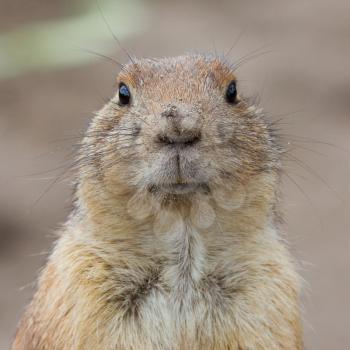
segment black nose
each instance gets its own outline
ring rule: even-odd
[[[160,127],[157,134],[157,141],[164,145],[192,146],[201,140],[201,136],[200,123],[198,123],[198,114],[189,107],[180,106],[172,104],[169,104],[161,114]]]

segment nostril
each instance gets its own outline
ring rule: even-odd
[[[199,142],[200,138],[200,136],[198,135],[194,135],[194,136],[184,141],[183,143],[185,146],[189,146],[193,145],[198,142]]]
[[[178,117],[178,108],[176,106],[172,105],[168,105],[166,109],[161,113],[161,117],[171,118],[172,117]]]
[[[199,142],[201,137],[200,134],[182,135],[175,136],[169,137],[168,135],[160,134],[157,137],[157,141],[160,143],[167,145],[176,145],[191,146]]]
[[[157,136],[157,140],[159,143],[168,144],[172,144],[174,143],[172,139],[171,140],[168,136],[160,134]]]

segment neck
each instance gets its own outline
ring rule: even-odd
[[[250,243],[257,241],[257,237],[269,236],[273,227],[274,215],[273,210],[275,198],[274,187],[266,184],[266,179],[261,179],[263,183],[256,181],[248,185],[243,188],[249,188],[250,192],[239,188],[234,191],[218,190],[210,196],[195,194],[185,203],[162,206],[151,195],[140,192],[121,191],[113,196],[102,191],[96,191],[96,184],[85,183],[78,191],[79,199],[77,217],[83,228],[80,239],[100,247],[111,260],[126,254],[128,259],[138,265],[138,257],[144,264],[144,258],[152,260],[165,261],[172,267],[167,270],[168,278],[173,281],[178,281],[177,276],[187,276],[194,281],[199,279],[209,260],[218,262],[225,259],[225,256],[236,248],[243,249]]]

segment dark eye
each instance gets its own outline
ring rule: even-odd
[[[121,105],[125,105],[129,104],[131,96],[129,88],[123,83],[120,83],[119,88],[119,101]]]
[[[237,102],[237,92],[236,83],[237,82],[233,81],[228,85],[226,92],[226,100],[227,102],[232,104]]]

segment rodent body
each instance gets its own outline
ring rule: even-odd
[[[127,65],[118,76],[118,83],[128,88],[112,99],[93,120],[82,145],[76,189],[75,209],[63,230],[39,282],[39,287],[19,326],[13,349],[50,349],[163,350],[251,350],[269,349],[302,350],[303,346],[299,306],[299,280],[293,261],[279,236],[278,187],[281,166],[279,157],[283,151],[265,117],[244,99],[234,93],[236,79],[230,66],[217,56],[187,55],[156,60],[138,60]],[[227,96],[227,86],[231,86],[231,95]]]

